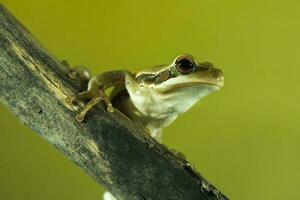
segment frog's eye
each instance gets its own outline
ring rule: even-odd
[[[187,74],[193,72],[195,69],[195,65],[192,59],[188,57],[181,57],[177,59],[175,63],[176,67],[176,70],[181,73],[183,74]]]

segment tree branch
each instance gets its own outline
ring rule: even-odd
[[[0,4],[0,100],[9,107],[24,124],[28,126],[53,145],[79,166],[98,183],[102,185],[120,199],[140,200],[157,200],[161,199],[184,200],[205,200],[228,199],[210,184],[193,169],[188,162],[172,153],[164,146],[160,144],[143,132],[142,128],[135,125],[123,115],[117,111],[113,113],[107,113],[100,105],[89,112],[84,123],[78,123],[75,119],[75,114],[83,105],[70,107],[64,103],[64,99],[82,89],[76,81],[69,79],[66,75],[69,71],[68,67],[64,66],[39,44],[33,36]]]

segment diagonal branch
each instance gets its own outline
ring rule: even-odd
[[[161,199],[184,200],[190,200],[194,199],[205,200],[227,199],[219,191],[193,170],[188,162],[174,155],[165,147],[144,133],[142,128],[136,126],[119,112],[108,113],[100,106],[89,112],[85,123],[78,123],[75,119],[75,113],[81,108],[77,106],[69,107],[64,102],[65,98],[80,90],[79,83],[66,77],[69,69],[63,65],[37,42],[33,37],[4,7],[0,4],[0,100],[8,106],[25,125],[30,127],[37,133],[53,145],[79,166],[98,183],[102,185],[120,199],[140,200],[157,200]]]

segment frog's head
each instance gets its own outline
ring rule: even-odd
[[[136,74],[137,87],[135,87],[135,92],[138,87],[138,93],[129,92],[134,102],[139,109],[150,108],[151,112],[155,109],[161,110],[163,112],[175,112],[180,113],[184,112],[188,109],[195,103],[203,97],[223,87],[224,81],[224,77],[222,71],[214,67],[211,63],[205,62],[199,62],[190,55],[185,54],[177,57],[174,60],[171,64],[154,67],[147,70],[144,70]]]
[[[171,64],[164,68],[162,67],[158,77],[155,81],[157,89],[165,93],[175,92],[181,92],[182,88],[185,90],[188,90],[194,87],[198,87],[198,93],[204,92],[200,89],[204,86],[205,90],[214,91],[219,90],[224,84],[224,78],[223,74],[221,70],[214,67],[212,63],[206,62],[199,62],[190,55],[184,54],[186,55],[181,55],[175,58]]]

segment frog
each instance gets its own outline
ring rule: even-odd
[[[176,57],[170,64],[153,66],[143,70],[133,73],[127,70],[118,70],[105,72],[90,78],[90,73],[82,68],[76,68],[70,71],[70,77],[78,77],[85,80],[89,79],[88,83],[87,90],[66,98],[65,102],[71,105],[76,101],[81,101],[90,100],[85,106],[75,117],[78,122],[82,122],[89,110],[101,101],[103,101],[108,112],[112,112],[116,109],[120,111],[133,121],[144,127],[151,136],[158,141],[161,141],[161,130],[171,124],[180,114],[184,113],[205,96],[221,89],[224,84],[224,76],[222,71],[209,62],[199,62],[192,56],[188,54],[183,54]],[[115,87],[109,96],[104,91],[112,87]]]
[[[163,129],[173,123],[179,115],[185,113],[195,104],[204,97],[221,89],[224,84],[224,75],[222,71],[209,62],[204,61],[200,62],[189,54],[182,54],[174,58],[171,63],[162,65],[156,65],[134,73],[127,70],[119,70],[104,72],[91,78],[87,77],[87,74],[81,67],[79,72],[76,69],[71,71],[71,75],[81,77],[88,78],[88,83],[87,90],[66,98],[66,103],[72,105],[76,101],[81,101],[89,100],[82,110],[75,117],[78,122],[82,122],[89,110],[101,101],[105,104],[107,112],[113,112],[117,109],[134,122],[142,126],[150,136],[160,143]],[[104,200],[112,200],[116,198],[108,192],[104,192]],[[105,91],[110,88],[114,88],[108,96]],[[86,76],[80,75],[84,72]]]

